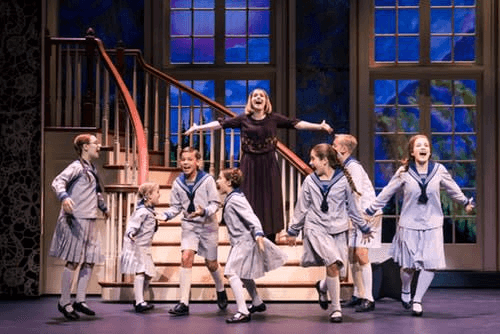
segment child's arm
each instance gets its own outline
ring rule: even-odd
[[[295,245],[295,240],[304,226],[305,220],[306,215],[310,208],[311,199],[310,198],[310,188],[308,185],[309,177],[304,180],[302,189],[298,197],[291,223],[287,231],[287,240],[290,245]]]
[[[130,240],[135,241],[135,237],[137,234],[140,228],[142,223],[146,218],[148,214],[149,213],[144,211],[146,210],[138,209],[130,216],[125,233],[125,237],[129,238]]]
[[[177,182],[174,182],[173,185],[170,197],[170,206],[161,214],[157,214],[155,217],[156,219],[165,221],[173,218],[180,214],[183,209],[182,204],[181,191],[182,191],[178,185],[177,186]]]
[[[366,215],[372,216],[379,210],[383,209],[386,204],[399,189],[403,186],[405,182],[402,176],[403,171],[403,167],[400,168],[391,179],[387,185],[383,189],[379,194],[374,201],[365,211]]]
[[[52,188],[59,200],[61,201],[63,209],[66,213],[71,214],[73,209],[74,203],[67,192],[67,187],[70,181],[76,179],[80,173],[81,170],[76,163],[71,163],[59,174],[55,177],[52,183]]]
[[[445,190],[452,200],[464,206],[467,213],[471,213],[474,208],[473,198],[468,199],[443,165],[439,165],[440,170],[439,171],[441,178],[440,184]]]

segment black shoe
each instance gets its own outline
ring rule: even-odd
[[[182,316],[189,315],[189,306],[188,306],[183,303],[178,303],[175,307],[169,310],[168,312],[173,315],[178,316]]]
[[[67,308],[69,305],[71,308],[71,303],[65,304],[67,305],[61,306],[58,302],[58,310],[63,314],[66,319],[71,320],[77,320],[80,318],[78,314],[76,313],[74,309],[73,308],[70,312]]]
[[[328,303],[329,305],[328,299],[327,292],[322,291],[320,288],[320,281],[317,281],[315,286],[318,293],[318,300],[320,307],[324,310],[328,309]]]
[[[341,311],[337,310],[335,311],[333,311],[330,315],[330,322],[335,323],[339,323],[343,321],[343,319]]]
[[[77,311],[81,313],[83,313],[90,316],[95,316],[95,312],[91,309],[90,309],[86,303],[87,302],[74,302],[73,304],[73,308]]]
[[[261,303],[261,304],[256,306],[252,305],[248,308],[249,312],[252,313],[258,312],[262,312],[266,311],[267,307],[266,307],[265,303]]]
[[[226,319],[226,323],[240,323],[249,322],[251,319],[251,315],[249,314],[246,315],[242,313],[238,312],[237,313],[233,315],[233,317]]]
[[[224,289],[223,291],[219,292],[217,292],[217,304],[220,310],[224,310],[227,308],[228,302],[227,294],[226,293]]]
[[[137,313],[142,313],[150,310],[154,308],[154,305],[146,302],[143,302],[134,306],[136,314]]]
[[[412,306],[412,302],[411,300],[408,302],[403,301],[402,297],[401,300],[401,301],[404,309],[409,310]],[[411,293],[409,292],[401,292],[402,295],[409,295],[407,296],[411,297]]]
[[[357,306],[361,304],[362,299],[357,297],[353,295],[350,301],[346,302],[343,306],[344,307],[353,307]]]
[[[366,299],[363,299],[360,305],[356,306],[355,311],[358,312],[366,312],[373,311],[375,308],[375,304],[374,300],[373,302]]]
[[[418,316],[418,317],[422,316],[423,312],[422,305],[420,302],[413,302],[412,305],[412,315],[414,316]]]

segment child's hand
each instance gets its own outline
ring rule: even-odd
[[[155,212],[155,216],[154,217],[156,220],[165,221],[167,220],[165,215],[163,214],[159,214]]]
[[[67,198],[63,200],[62,205],[63,209],[67,214],[71,214],[73,213],[73,209],[74,203],[71,198],[67,197]]]
[[[260,236],[257,236],[256,239],[257,244],[260,252],[263,253],[265,252],[265,250],[264,237]]]
[[[374,232],[370,232],[368,233],[364,233],[362,234],[362,238],[361,243],[364,244],[368,243],[370,240],[374,238],[373,233]]]
[[[289,246],[296,246],[296,237],[294,236],[287,235],[286,238],[287,242]]]
[[[203,207],[199,206],[198,207],[195,212],[193,212],[187,215],[187,218],[191,219],[197,217],[204,216],[205,214],[205,209]]]
[[[103,212],[104,219],[107,220],[109,217],[109,211],[104,211],[106,212]]]

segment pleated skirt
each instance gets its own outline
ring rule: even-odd
[[[226,264],[224,274],[228,276],[235,275],[243,279],[256,279],[264,276],[266,272],[271,271],[280,267],[287,261],[287,255],[277,246],[266,238],[264,238],[265,249],[264,254],[260,252],[257,244],[253,239],[240,241],[231,247]]]
[[[124,274],[130,274],[143,273],[150,277],[156,277],[156,268],[153,261],[151,247],[145,246],[138,246],[133,243],[128,239],[125,238],[124,241],[120,259],[121,272]]]
[[[393,239],[389,254],[402,268],[411,268],[419,270],[423,270],[442,269],[446,267],[443,237],[443,231],[442,227],[425,230],[415,230],[402,227],[399,226]]]
[[[68,262],[80,263],[99,264],[104,262],[104,257],[101,250],[100,234],[96,225],[96,219],[75,218],[75,217],[70,218],[63,214],[59,216],[49,251],[49,255],[55,257],[59,258]]]

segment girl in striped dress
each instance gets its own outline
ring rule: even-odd
[[[153,237],[158,228],[157,220],[155,218],[154,206],[158,204],[160,195],[158,183],[146,182],[139,187],[138,192],[139,201],[134,212],[129,219],[125,233],[123,247],[121,257],[121,271],[125,274],[135,274],[134,285],[134,291],[135,301],[134,306],[137,313],[145,312],[152,309],[155,306],[144,301],[144,291],[146,291],[152,278],[155,276],[156,272],[151,252]]]
[[[316,145],[311,151],[310,164],[316,172],[306,176],[299,194],[291,224],[288,230],[288,244],[295,245],[297,235],[303,230],[303,255],[301,261],[302,267],[317,266],[326,266],[326,285],[330,294],[332,309],[330,316],[330,322],[342,322],[342,313],[340,303],[340,278],[341,270],[345,272],[345,265],[348,260],[348,241],[349,219],[359,227],[365,238],[371,238],[370,227],[361,216],[361,212],[356,203],[353,192],[358,193],[349,173],[338,159],[337,153],[331,145],[325,143]]]
[[[223,221],[227,227],[230,239],[231,247],[225,268],[224,274],[228,279],[237,303],[238,311],[234,316],[226,320],[227,323],[237,323],[250,321],[252,313],[266,311],[266,306],[258,294],[254,279],[264,276],[265,272],[273,270],[283,265],[287,259],[286,254],[264,236],[264,232],[260,222],[246,198],[239,188],[243,180],[243,175],[240,169],[235,168],[222,170],[216,182],[219,192],[226,196],[223,208]],[[243,284],[252,298],[252,306],[247,309],[243,291]]]
[[[53,181],[52,187],[62,205],[48,255],[67,261],[61,277],[61,297],[58,303],[58,309],[68,320],[75,320],[80,317],[74,310],[89,315],[95,315],[94,311],[89,308],[86,302],[86,291],[92,272],[94,264],[103,262],[98,231],[96,225],[96,220],[98,216],[98,209],[104,213],[106,218],[108,211],[101,193],[101,188],[96,168],[90,161],[99,157],[100,145],[96,137],[90,134],[82,134],[75,137],[74,146],[79,158],[66,167]],[[78,277],[76,301],[72,304],[70,299],[72,282],[75,271],[81,262],[81,266]]]
[[[403,306],[406,310],[412,308],[412,315],[421,316],[423,312],[422,299],[433,279],[435,270],[442,269],[446,267],[443,240],[443,215],[440,197],[440,189],[443,188],[454,201],[463,205],[468,213],[473,211],[472,199],[467,198],[442,164],[430,160],[432,152],[430,142],[427,136],[420,134],[410,138],[408,146],[408,157],[404,165],[399,168],[388,184],[379,194],[374,201],[366,210],[367,215],[372,215],[378,210],[382,209],[395,193],[399,190],[403,190],[403,201],[397,230],[393,240],[390,253],[392,257],[401,267],[401,273],[402,288],[401,297]],[[418,278],[415,294],[411,302],[411,283],[415,271],[420,271]]]

